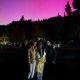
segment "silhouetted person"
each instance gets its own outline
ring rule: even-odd
[[[52,43],[49,41],[47,41],[46,46],[47,59],[45,60],[49,63],[52,63],[53,58],[54,54]]]
[[[52,77],[53,71],[53,67],[51,66],[53,66],[52,62],[54,57],[53,58],[54,54],[53,47],[52,48],[52,44],[48,39],[46,42],[46,61],[44,71],[45,71],[44,76],[44,80],[48,80],[47,79],[51,80],[54,75]]]

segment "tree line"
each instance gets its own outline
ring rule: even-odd
[[[79,40],[80,38],[80,7],[79,3],[80,5],[80,0],[73,0],[73,5],[72,3],[74,10],[73,12],[72,9],[70,5],[69,0],[65,6],[65,13],[63,18],[60,14],[59,16],[59,12],[58,15],[55,17],[53,17],[46,19],[35,21],[29,20],[25,20],[23,15],[19,21],[13,21],[10,23],[6,25],[0,25],[0,36],[5,35],[7,35],[10,39],[12,41],[24,41],[25,39],[29,39],[28,40],[32,38],[34,38],[38,36],[44,37],[51,40],[58,40],[63,41],[73,39]]]

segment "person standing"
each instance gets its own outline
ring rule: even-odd
[[[53,64],[56,64],[58,54],[59,50],[59,49],[61,46],[61,42],[57,42],[56,44],[55,41],[53,45],[54,53],[55,53],[54,56]]]
[[[45,45],[46,49],[46,61],[44,71],[44,76],[45,74],[44,79],[44,80],[48,80],[46,79],[51,80],[52,80],[54,76],[53,74],[54,70],[52,69],[54,69],[52,61],[54,60],[54,50],[52,44],[50,40],[47,40],[46,43],[46,47]]]
[[[30,79],[34,78],[36,65],[36,48],[37,50],[36,45],[37,43],[36,42],[32,42],[29,49],[28,50],[28,58],[30,71],[28,75],[28,79],[32,80]]]
[[[43,79],[44,67],[46,60],[46,54],[43,41],[39,38],[38,37],[37,46],[37,52],[36,56],[38,57],[36,57],[37,63],[36,68],[37,80],[42,80]]]

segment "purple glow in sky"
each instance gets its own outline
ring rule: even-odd
[[[64,7],[67,1],[70,1],[71,4],[72,0],[0,0],[0,24],[5,24],[9,23],[14,20],[15,21],[20,19],[23,14],[26,20],[27,19],[33,19],[31,20],[43,19],[55,16],[57,16],[58,12],[63,16],[64,14]]]

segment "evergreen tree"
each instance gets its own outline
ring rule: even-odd
[[[20,20],[20,21],[24,21],[24,16],[22,16]]]
[[[80,0],[73,0],[73,5],[74,9],[80,10]]]
[[[73,0],[73,8],[76,10],[73,12],[74,16],[80,16],[80,0]]]
[[[69,3],[69,1],[68,1],[65,7],[65,11],[68,17],[69,16],[71,15],[71,7]]]

